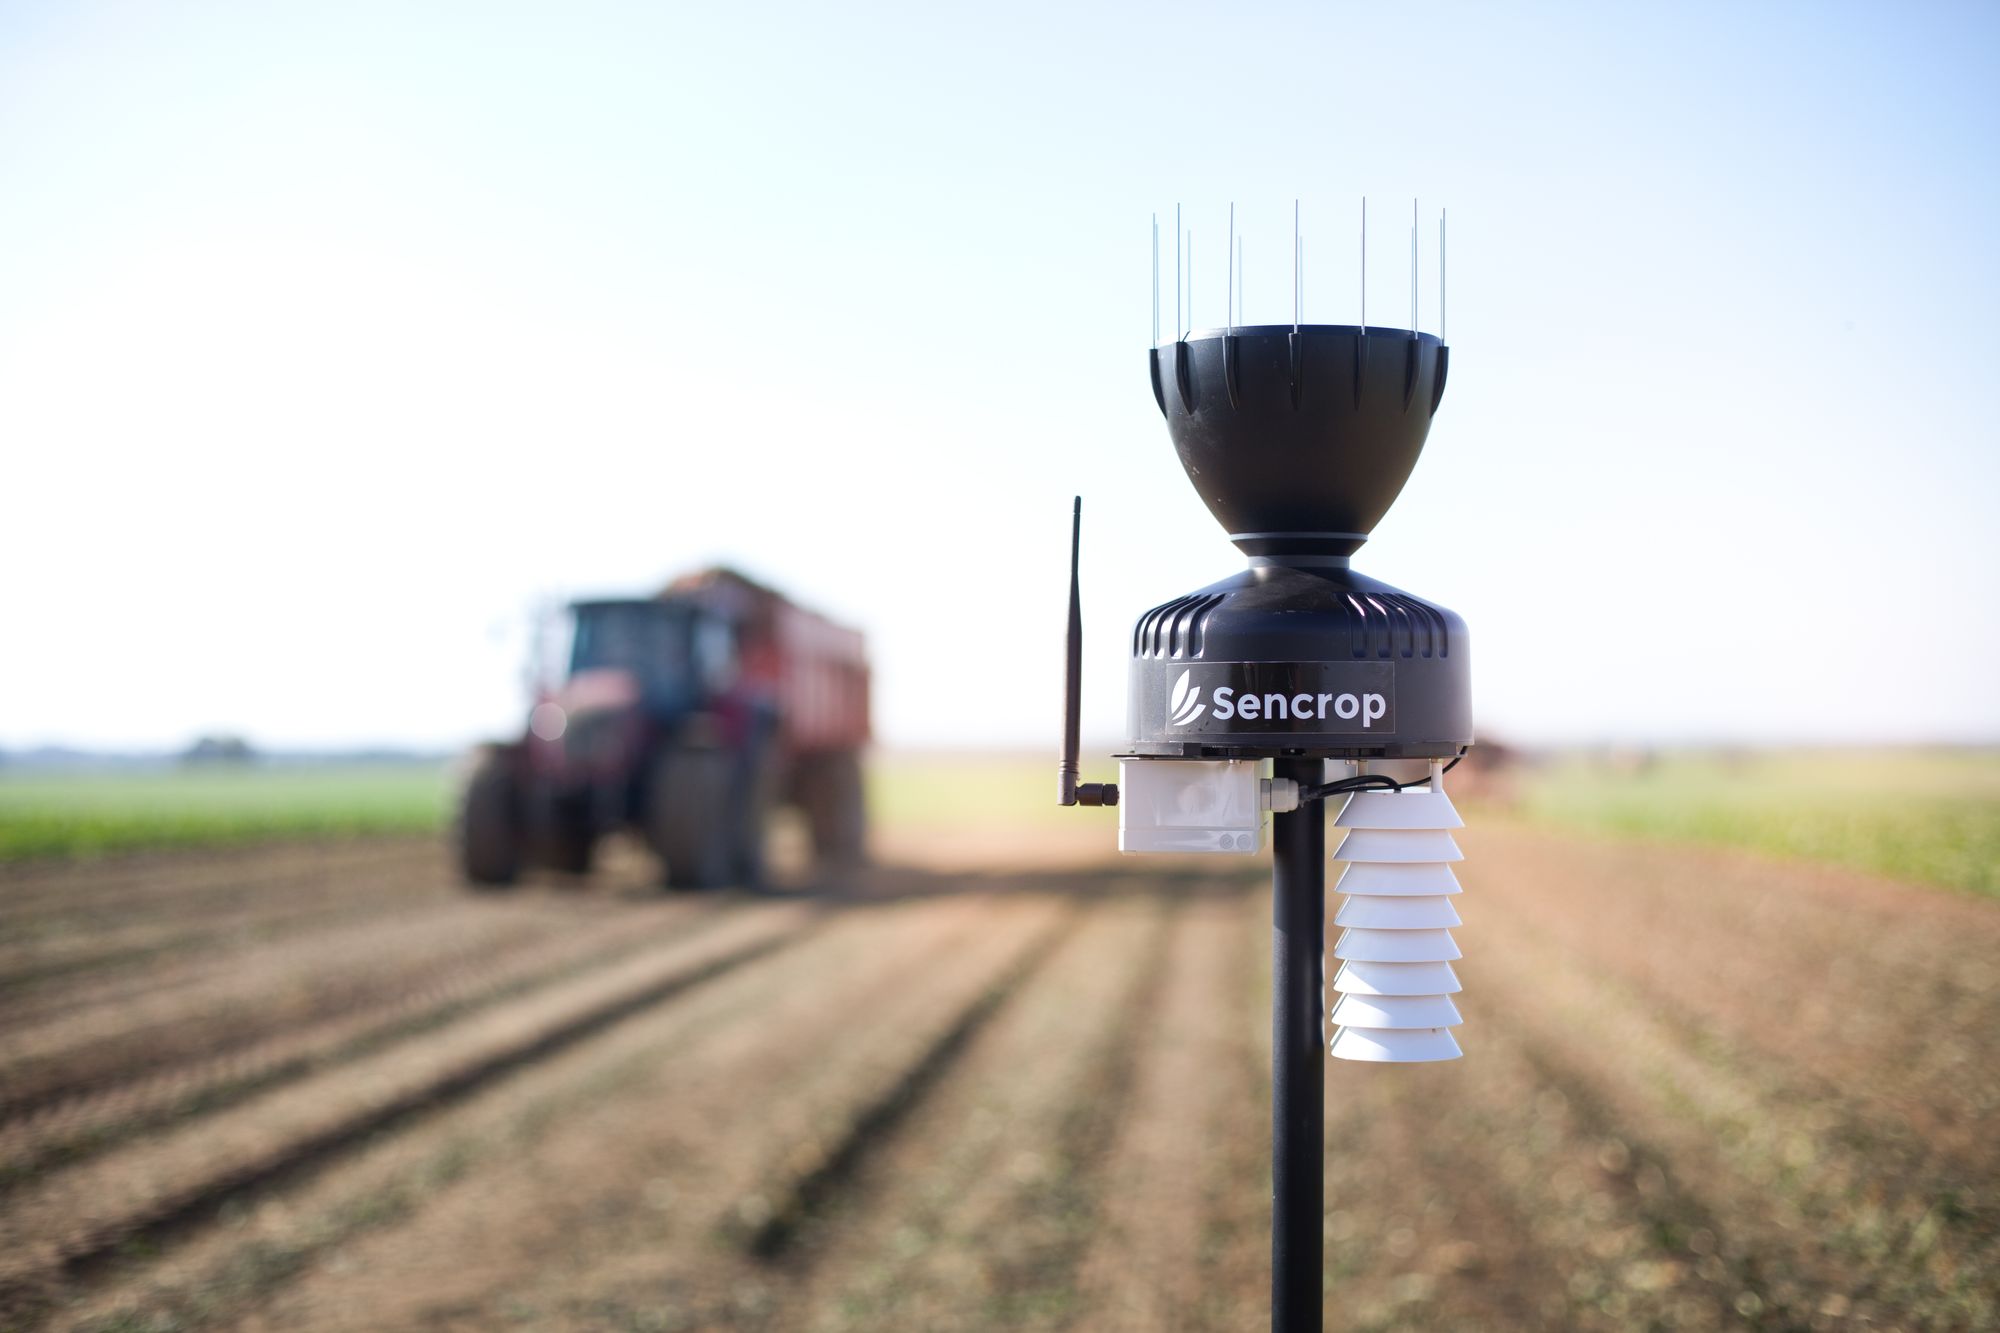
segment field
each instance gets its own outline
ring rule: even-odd
[[[1757,849],[1771,853],[1856,867],[1889,876],[2000,897],[2000,755],[1990,750],[1838,751],[1779,753],[1682,753],[1637,760],[1570,756],[1541,767],[1519,785],[1524,816],[1558,826]]]
[[[12,772],[0,766],[0,861],[59,856],[89,856],[144,848],[223,845],[285,837],[429,831],[439,826],[446,813],[448,778],[444,766],[432,764],[299,764],[286,765],[175,767],[106,772]]]
[[[1110,812],[1047,810],[1048,765],[930,760],[880,774],[881,865],[847,879],[756,893],[661,895],[642,857],[618,854],[589,887],[552,879],[482,898],[455,885],[433,837],[384,834],[18,861],[0,881],[0,1326],[78,1329],[1257,1329],[1265,1321],[1268,869],[1257,862],[1109,860]],[[1811,859],[1782,839],[1766,851],[1603,834],[1616,817],[1573,814],[1579,829],[1488,809],[1463,836],[1464,1061],[1430,1067],[1333,1066],[1328,1080],[1327,1312],[1329,1328],[1978,1328],[2000,1319],[2000,906],[1987,899]],[[1553,769],[1522,788],[1531,815],[1543,784],[1587,780]]]

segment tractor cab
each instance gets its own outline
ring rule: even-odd
[[[560,692],[587,711],[591,702],[621,697],[637,704],[654,719],[671,719],[694,711],[727,686],[734,672],[734,635],[729,624],[703,607],[679,598],[576,601],[571,605],[566,683]]]

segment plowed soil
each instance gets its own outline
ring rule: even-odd
[[[164,855],[0,871],[0,1326],[78,1329],[1259,1329],[1267,1318],[1268,872],[1249,861],[1053,861],[953,838],[842,881],[760,893],[662,894],[643,859],[617,856],[588,886],[552,879],[494,895],[463,890],[432,843],[394,840]],[[1463,840],[1464,1060],[1434,1067],[1331,1066],[1327,1080],[1327,1321],[1330,1328],[1979,1328],[2000,1319],[2000,906],[1917,887],[1740,854],[1574,838],[1477,818]]]

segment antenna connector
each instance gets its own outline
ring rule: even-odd
[[[1119,789],[1116,783],[1083,783],[1076,788],[1076,804],[1083,806],[1102,807],[1117,806],[1119,799]]]

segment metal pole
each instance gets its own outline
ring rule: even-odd
[[[1325,870],[1325,803],[1311,800],[1298,810],[1273,816],[1273,976],[1272,1333],[1319,1333],[1322,1328],[1324,1043],[1322,1030]],[[1318,760],[1276,759],[1274,774],[1306,785],[1324,781],[1324,764]]]

